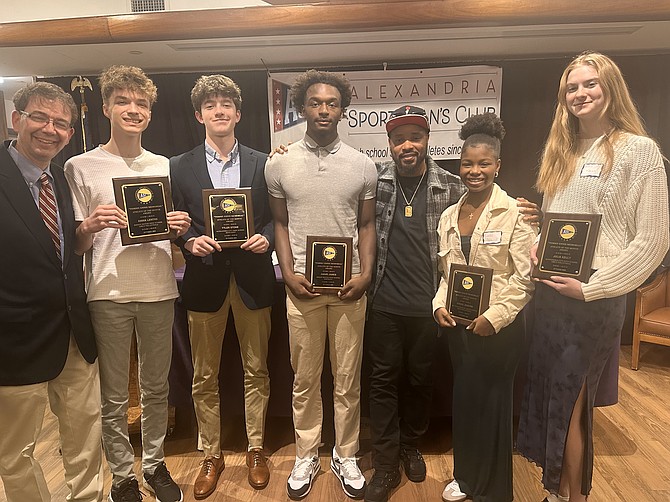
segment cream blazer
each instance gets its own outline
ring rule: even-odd
[[[489,306],[483,314],[492,325],[497,333],[503,328],[511,323],[519,312],[530,300],[534,287],[530,277],[530,261],[529,252],[536,239],[537,232],[533,226],[523,220],[515,199],[511,198],[495,183],[492,194],[477,223],[471,238],[471,248],[469,256],[469,265],[494,269]],[[458,226],[458,216],[467,194],[466,192],[457,204],[447,208],[441,215],[438,227],[439,243],[438,261],[441,273],[441,278],[438,290],[433,300],[433,312],[446,305],[449,272],[451,263],[467,264],[461,246]]]

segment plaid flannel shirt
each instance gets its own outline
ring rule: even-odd
[[[427,220],[428,238],[433,275],[433,294],[437,289],[440,278],[437,259],[438,245],[438,238],[437,229],[442,212],[451,205],[457,203],[465,191],[465,187],[459,178],[437,165],[428,155],[426,159],[427,169]],[[396,169],[393,160],[377,165],[378,177],[376,203],[376,219],[377,249],[376,262],[369,292],[369,301],[371,303],[383,279],[388,252],[388,240],[396,206],[397,194]]]

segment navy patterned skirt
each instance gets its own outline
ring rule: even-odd
[[[625,296],[588,302],[584,302],[563,296],[548,286],[538,282],[535,295],[535,317],[528,363],[527,380],[522,403],[517,442],[517,450],[528,459],[543,468],[543,486],[552,493],[558,492],[565,445],[570,418],[582,385],[586,380],[587,402],[586,416],[587,430],[582,493],[586,495],[590,492],[593,467],[592,421],[595,396],[601,375],[622,328],[626,307]]]

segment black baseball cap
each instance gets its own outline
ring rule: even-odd
[[[422,108],[410,105],[405,105],[398,108],[392,112],[389,119],[386,124],[386,130],[389,135],[395,128],[403,125],[412,124],[417,125],[425,129],[429,132],[430,128],[427,117],[426,111]]]

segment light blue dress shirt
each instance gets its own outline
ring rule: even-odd
[[[224,162],[219,153],[217,152],[205,141],[205,155],[207,162],[208,172],[214,188],[240,188],[240,168],[239,145],[236,139],[235,143],[229,155],[228,160]]]
[[[53,188],[54,196],[56,199],[56,208],[61,250],[61,256],[64,256],[64,239],[61,218],[58,206],[58,201],[53,177],[50,170],[50,166],[43,170],[35,165],[18,151],[15,147],[15,140],[10,145],[8,149],[10,155],[19,169],[27,185],[36,205],[39,210],[39,193],[41,184],[38,180],[44,171],[46,173]]]

